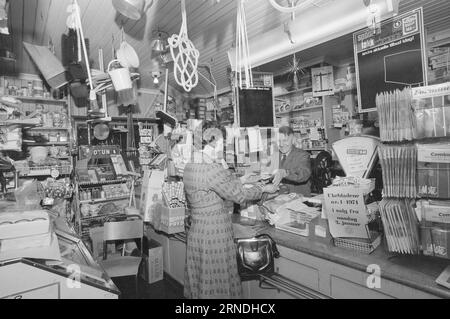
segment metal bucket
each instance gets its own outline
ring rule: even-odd
[[[117,60],[112,60],[108,65],[108,72],[111,78],[113,84],[116,91],[120,91],[130,89],[132,88],[132,83],[129,70],[128,69],[123,67],[111,70],[110,68],[113,62],[120,62]]]

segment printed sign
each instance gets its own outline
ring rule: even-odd
[[[120,154],[120,149],[118,146],[106,145],[101,145],[99,146],[80,146],[79,151],[80,155],[80,159],[91,158],[93,159],[98,158],[108,158],[112,155],[116,155]]]

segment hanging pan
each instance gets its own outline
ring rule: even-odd
[[[139,20],[144,12],[153,4],[153,0],[112,0],[113,5],[115,9],[123,15],[133,20]]]

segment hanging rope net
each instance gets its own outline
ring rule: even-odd
[[[198,72],[197,68],[198,64],[199,52],[188,38],[187,31],[187,20],[186,15],[185,0],[181,0],[182,19],[182,23],[179,35],[174,34],[168,38],[168,42],[173,61],[174,61],[174,75],[176,82],[188,92],[198,84]],[[179,52],[176,54],[176,49]]]

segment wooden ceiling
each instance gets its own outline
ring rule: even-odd
[[[178,33],[181,25],[181,9],[179,0],[154,0],[153,5],[139,21],[129,19],[116,12],[110,0],[78,0],[81,10],[84,33],[90,44],[90,58],[94,60],[94,67],[98,67],[97,54],[99,48],[103,49],[106,63],[112,58],[112,47],[118,48],[120,44],[120,29],[123,24],[125,35],[125,40],[134,47],[140,59],[141,66],[139,70],[142,76],[142,87],[152,87],[150,72],[153,58],[151,48],[155,30],[161,30],[171,34]],[[218,90],[229,88],[227,69],[229,65],[227,52],[232,46],[235,38],[236,20],[236,0],[186,0],[188,35],[200,53],[199,65],[210,65]],[[67,17],[66,8],[73,0],[10,0],[11,6],[10,18],[13,36],[13,51],[18,55],[18,61],[10,72],[36,73],[36,69],[21,45],[23,41],[46,46],[50,41],[55,45],[56,55],[61,59],[61,36],[68,31],[65,23]],[[246,2],[246,11],[248,35],[250,39],[281,25],[290,18],[289,14],[281,13],[274,9],[267,0],[251,0]],[[424,7],[425,25],[430,33],[450,28],[450,0],[401,0],[400,5],[400,13],[420,6]],[[324,55],[332,56],[337,60],[352,58],[352,44],[350,35],[307,50],[303,54],[302,59]],[[213,92],[212,86],[201,77],[199,83],[191,92],[197,95],[207,95]],[[287,63],[282,59],[266,68],[274,70]],[[178,87],[171,75],[169,81],[172,87]],[[208,78],[206,69],[200,68],[200,72]],[[336,1],[351,1],[349,0],[332,0]],[[5,66],[1,66],[5,71]]]

